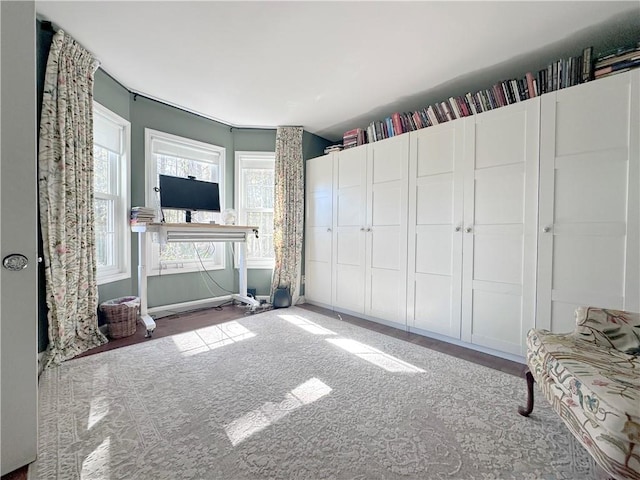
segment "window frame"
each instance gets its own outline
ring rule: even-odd
[[[267,166],[271,166],[275,170],[275,152],[261,151],[235,151],[234,193],[234,204],[236,207],[238,225],[246,225],[246,210],[242,204],[241,199],[244,198],[243,193],[243,184],[241,176],[241,168],[248,163],[256,164],[254,168],[259,168],[263,169]],[[273,269],[275,266],[275,258],[249,258],[247,254],[246,263],[248,269]],[[239,256],[237,251],[235,257],[235,267],[239,269]],[[273,212],[273,209],[259,209],[262,211],[269,212]]]
[[[96,268],[96,282],[100,285],[131,278],[131,239],[129,221],[129,209],[131,194],[131,123],[103,105],[93,100],[93,119],[97,115],[114,124],[122,131],[120,141],[121,145],[120,162],[118,169],[120,174],[115,176],[118,181],[119,195],[104,194],[94,191],[94,199],[99,198],[110,200],[115,200],[114,216],[115,238],[115,250],[116,266]],[[93,127],[95,131],[95,121]],[[95,138],[94,131],[92,137]]]
[[[156,182],[157,166],[152,149],[152,143],[154,139],[212,152],[218,155],[218,181],[221,213],[225,208],[225,182],[226,148],[224,147],[145,127],[145,193],[146,205],[159,210],[159,195],[153,190]],[[160,268],[160,247],[158,243],[152,241],[152,235],[147,235],[147,276],[160,276],[176,274],[198,272],[203,270],[203,265],[196,261],[192,265],[179,268]],[[203,260],[204,269],[211,271],[226,270],[226,244],[222,242],[202,242],[206,243],[215,243],[215,248],[221,250],[220,263],[209,260]]]

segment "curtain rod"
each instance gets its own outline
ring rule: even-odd
[[[166,101],[150,96],[146,94],[134,91],[129,91],[133,96],[134,102],[139,97],[161,104],[198,117],[204,119],[226,126],[231,130],[261,130],[266,131],[275,130],[278,128],[276,127],[246,126],[246,127],[229,124],[219,119],[214,118],[198,112],[187,109],[176,104],[169,103]]]
[[[46,31],[53,32],[55,33],[55,31],[53,27],[52,22],[47,20],[43,20],[42,22],[41,20],[41,28]]]

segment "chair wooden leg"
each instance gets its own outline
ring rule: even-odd
[[[528,395],[526,408],[521,406],[518,407],[518,413],[523,416],[528,417],[532,411],[534,406],[534,388],[533,390],[534,382],[534,378],[528,368],[525,372],[525,376],[527,383],[527,391]]]

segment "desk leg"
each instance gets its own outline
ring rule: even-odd
[[[239,294],[242,296],[247,296],[247,277],[246,254],[246,242],[242,242],[237,245],[239,249]]]
[[[237,242],[237,246],[239,250],[239,294],[232,294],[233,299],[246,304],[250,306],[253,312],[260,305],[258,301],[247,296],[247,277],[246,254],[246,242]]]
[[[140,298],[140,318],[146,329],[146,337],[151,337],[152,334],[156,327],[156,324],[152,317],[147,313],[147,284],[146,261],[146,235],[142,232],[138,232],[138,259],[139,263],[138,268],[138,294]]]

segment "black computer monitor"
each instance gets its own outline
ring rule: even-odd
[[[191,222],[191,211],[205,211],[220,212],[219,186],[218,183],[197,180],[193,177],[186,178],[164,175],[159,175],[160,203],[162,208],[186,210],[186,222]]]

